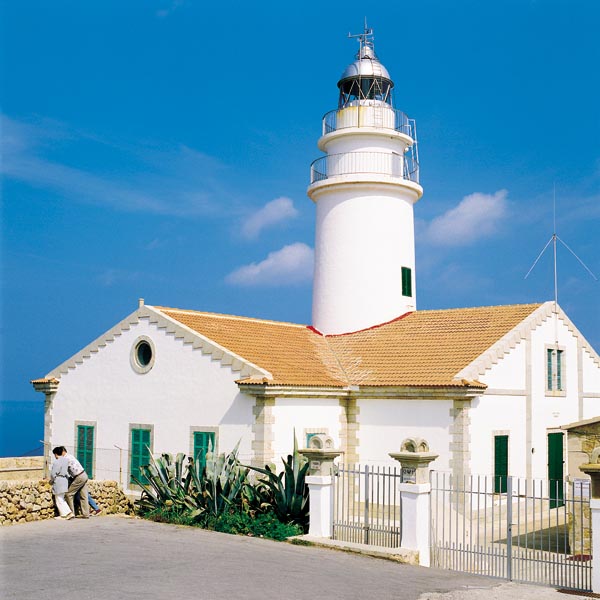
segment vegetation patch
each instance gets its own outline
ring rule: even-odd
[[[263,469],[241,465],[238,458],[238,444],[231,453],[217,455],[210,447],[203,461],[195,461],[193,457],[186,457],[182,452],[175,457],[166,453],[140,468],[141,477],[135,481],[142,489],[142,495],[135,505],[137,514],[153,521],[200,527],[221,532],[280,540],[303,534],[308,530],[309,510],[308,486],[304,483],[309,464],[299,453],[294,435],[294,453],[283,460],[284,470],[277,475],[269,465]],[[254,482],[250,482],[248,475],[251,469],[263,475]]]

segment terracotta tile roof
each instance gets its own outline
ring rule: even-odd
[[[154,307],[169,317],[198,332],[238,355],[273,374],[273,379],[268,380],[269,385],[332,386],[360,385],[377,386],[445,386],[484,385],[455,378],[457,374],[538,308],[540,304],[517,305],[418,311],[403,316],[391,322],[362,331],[343,335],[323,336],[304,325],[161,307]],[[261,379],[250,379],[247,383],[266,383]]]
[[[40,378],[31,380],[30,383],[33,384],[57,383],[59,383],[59,380],[55,378],[47,378],[43,377],[45,378]]]
[[[157,310],[183,324],[252,363],[270,372],[273,376],[270,384],[318,386],[335,386],[346,385],[343,374],[339,368],[335,356],[329,348],[325,338],[315,333],[304,325],[211,313],[175,309],[155,306]]]
[[[445,386],[444,385],[466,385],[454,379],[459,372],[515,327],[541,305],[540,304],[416,311],[389,323],[356,333],[329,337],[330,345],[343,364],[350,380],[357,385]]]

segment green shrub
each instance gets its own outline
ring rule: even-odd
[[[308,531],[309,521],[309,489],[305,481],[309,465],[308,461],[298,452],[297,441],[294,432],[294,443],[293,454],[287,456],[287,461],[282,459],[285,470],[276,475],[268,465],[263,469],[256,467],[248,467],[266,476],[266,477],[258,481],[270,489],[270,496],[274,511],[281,522],[298,525],[304,531]]]
[[[209,529],[219,532],[242,535],[248,535],[256,537],[261,537],[280,541],[292,536],[300,535],[303,533],[302,528],[296,525],[282,523],[274,512],[270,512],[258,514],[254,517],[247,513],[239,511],[232,511],[223,513],[217,516],[210,515],[204,521],[204,526]]]
[[[144,517],[155,522],[168,523],[182,525],[194,525],[194,519],[189,515],[189,511],[182,511],[178,509],[174,509],[171,507],[159,507],[144,513]]]

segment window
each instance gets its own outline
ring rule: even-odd
[[[496,435],[494,438],[494,493],[506,493],[507,489],[508,465],[508,435]]]
[[[146,341],[142,341],[137,345],[136,352],[136,358],[141,367],[145,367],[149,365],[152,358],[152,349],[150,345]]]
[[[564,361],[563,350],[556,348],[547,348],[547,391],[563,391],[564,389],[563,367]]]
[[[130,484],[136,484],[135,477],[142,483],[147,483],[148,481],[141,473],[140,466],[150,464],[151,429],[139,428],[131,428],[130,457]]]
[[[201,431],[193,431],[193,455],[194,459],[199,465],[198,469],[202,470],[206,463],[206,455],[209,450],[215,452],[215,441],[216,437],[215,432]]]
[[[77,425],[77,443],[76,452],[77,460],[81,463],[89,478],[93,479],[93,465],[94,443],[94,426],[86,425]]]
[[[402,267],[401,271],[402,277],[402,295],[405,296],[412,297],[412,273],[411,269],[406,267]]]
[[[136,339],[131,348],[130,357],[130,363],[135,372],[142,374],[149,372],[153,367],[155,360],[155,349],[152,340],[147,336],[141,336]]]

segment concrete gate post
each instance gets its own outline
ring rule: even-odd
[[[310,510],[309,535],[322,538],[328,538],[332,536],[333,522],[333,476],[334,461],[342,452],[333,448],[333,438],[324,434],[316,434],[309,440],[309,448],[298,450],[309,462],[309,468],[306,482],[309,488],[310,498]]]
[[[592,549],[592,591],[595,593],[600,593],[600,462],[581,465],[579,468],[591,477],[591,498],[590,498]]]
[[[403,441],[400,453],[389,453],[390,456],[401,463],[402,482],[399,486],[402,502],[402,548],[418,551],[420,566],[430,566],[430,500],[431,486],[429,480],[429,464],[437,458],[437,454],[430,453],[428,444],[425,440],[418,438],[410,438]]]

